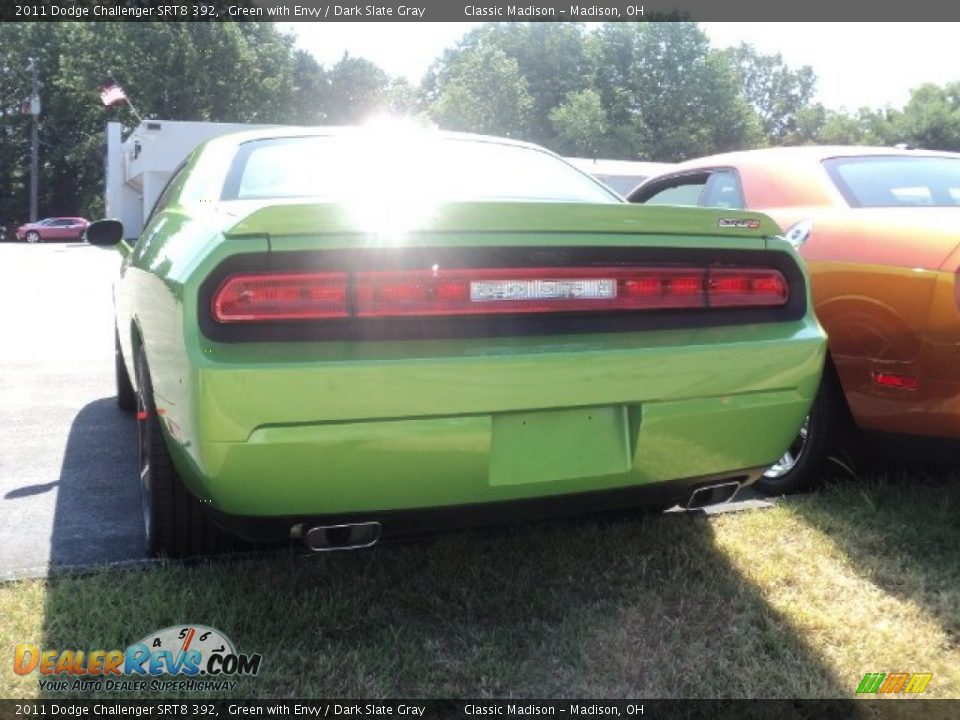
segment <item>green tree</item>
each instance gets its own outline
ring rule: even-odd
[[[824,117],[824,121],[817,134],[817,141],[821,144],[853,145],[862,144],[867,144],[865,129],[856,115],[841,111],[826,110]]]
[[[447,129],[514,137],[527,137],[533,103],[527,89],[527,84],[520,72],[516,61],[505,54],[502,49],[480,44],[476,49],[464,53],[447,54],[441,67],[435,68],[431,83],[434,87],[434,98],[430,106],[430,116],[442,127]]]
[[[585,26],[578,23],[542,23],[492,23],[479,26],[466,35],[445,58],[445,64],[455,64],[462,55],[499,49],[508,58],[516,62],[516,67],[526,84],[526,92],[530,100],[530,110],[526,118],[524,138],[556,149],[558,136],[549,113],[565,101],[570,93],[590,89],[592,82],[593,65],[587,49]]]
[[[327,71],[318,63],[314,57],[304,50],[297,50],[294,55],[293,66],[292,94],[290,111],[296,122],[308,125],[319,125],[328,122],[328,115],[331,104],[330,82]]]
[[[787,66],[779,53],[771,55],[758,53],[752,46],[742,43],[738,46],[722,51],[737,71],[747,98],[760,120],[763,132],[768,142],[774,145],[781,144],[792,134],[797,132],[801,121],[800,114],[810,103],[815,92],[816,77],[811,67],[807,65],[795,70]]]
[[[392,78],[385,89],[383,106],[389,113],[399,116],[415,117],[422,114],[422,106],[419,99],[418,89],[404,78]]]
[[[26,59],[27,55],[24,36],[6,32],[4,26],[0,25],[0,189],[0,224],[11,226],[25,218],[27,209],[26,188],[28,180],[26,176],[29,160],[30,117],[22,112],[22,104],[30,94],[30,82]]]
[[[343,57],[330,69],[328,76],[330,85],[329,114],[329,121],[335,124],[361,123],[386,108],[388,104],[388,89],[390,85],[390,79],[384,71],[370,61],[344,53]]]
[[[664,23],[607,23],[601,27],[598,37],[597,85],[608,113],[611,130],[608,147],[611,156],[630,158],[640,156],[657,161],[676,161],[720,151],[757,146],[763,140],[759,120],[747,100],[738,73],[725,54],[711,50],[707,36],[692,22]]]
[[[912,90],[910,98],[901,114],[896,115],[893,121],[897,137],[896,142],[908,142],[917,146],[929,149],[955,151],[960,150],[960,82],[953,82],[943,86],[932,84],[925,84]]]
[[[640,115],[642,88],[642,80],[636,75],[639,59],[643,53],[643,46],[647,31],[642,25],[631,23],[605,23],[592,35],[588,47],[596,68],[594,87],[599,94],[607,116],[608,130],[601,143],[599,154],[611,158],[634,159],[641,157],[651,158],[649,151],[643,144],[643,123]]]
[[[554,128],[557,138],[556,151],[563,154],[579,156],[596,157],[608,128],[605,110],[599,93],[594,88],[569,93],[563,103],[553,108],[549,113],[549,118]]]
[[[862,108],[853,113],[843,110],[838,111],[826,109],[818,103],[798,115],[799,121],[797,130],[787,138],[789,144],[877,145],[877,146],[890,145],[901,141],[898,137],[898,112],[891,110],[877,110]]]
[[[800,109],[797,113],[793,130],[784,138],[783,145],[809,145],[818,143],[820,133],[827,119],[827,110],[822,104],[817,103]]]

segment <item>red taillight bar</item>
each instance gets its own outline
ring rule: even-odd
[[[295,319],[408,317],[413,316],[453,316],[662,309],[691,309],[715,307],[776,307],[786,305],[790,293],[784,276],[775,269],[684,267],[591,267],[583,268],[489,268],[359,271],[350,278],[346,272],[232,275],[213,296],[213,316],[219,322]],[[348,303],[348,283],[353,279],[354,307],[351,313]]]
[[[227,278],[213,296],[212,311],[215,320],[224,323],[269,320],[324,319],[349,317],[347,301],[347,274],[343,272],[323,272],[317,273],[255,274],[234,275]]]
[[[710,272],[708,294],[710,307],[773,307],[785,305],[789,298],[788,283],[778,270],[753,269],[712,268]]]

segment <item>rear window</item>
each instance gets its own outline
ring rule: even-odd
[[[903,207],[926,206],[960,206],[960,158],[939,157],[870,156],[869,157],[837,158],[826,160],[824,164],[831,178],[850,205],[854,207]]]
[[[623,175],[595,174],[595,177],[614,190],[621,195],[625,196],[634,188],[638,186],[647,177],[640,175]]]
[[[660,189],[655,190],[654,194],[641,201],[645,205],[654,205],[697,206],[707,182],[709,175],[705,174],[697,174],[673,179],[665,186],[660,186]]]
[[[317,198],[343,202],[360,197],[411,197],[438,200],[499,200],[613,203],[622,201],[596,181],[548,153],[532,148],[487,141],[431,136],[380,136],[358,133],[354,135],[281,138],[247,142],[237,152],[223,190],[222,199]]]

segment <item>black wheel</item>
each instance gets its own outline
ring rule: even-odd
[[[766,495],[779,495],[803,492],[811,489],[820,483],[835,439],[838,434],[840,422],[841,389],[832,366],[828,364],[824,371],[823,377],[809,414],[805,419],[797,435],[782,457],[762,475],[753,487]]]
[[[139,423],[140,478],[142,509],[149,554],[178,558],[219,553],[230,547],[229,536],[214,523],[201,504],[183,484],[176,471],[165,442],[154,403],[152,387],[144,350],[140,348],[136,370],[138,381],[137,404]]]
[[[123,357],[118,335],[115,332],[115,375],[117,404],[119,408],[125,411],[131,412],[137,409],[137,400],[136,393],[132,385]]]
[[[30,231],[26,233],[25,239],[27,243],[34,244],[40,242],[41,238],[38,232],[34,231]]]

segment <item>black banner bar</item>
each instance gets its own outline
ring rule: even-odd
[[[638,719],[709,718],[713,720],[749,720],[753,718],[775,720],[850,720],[855,718],[952,720],[960,715],[960,700],[928,700],[917,698],[897,702],[874,700],[628,700],[301,700],[212,700],[190,699],[148,700],[98,700],[76,699],[21,701],[0,699],[0,719],[121,717],[128,718],[214,718],[225,719],[259,717],[295,718],[391,718],[462,719],[558,717],[578,720],[600,718],[634,718]]]
[[[574,0],[546,0],[507,2],[500,0],[382,0],[351,2],[327,2],[322,0],[92,0],[3,0],[0,4],[0,21],[221,21],[346,22],[365,21],[421,22],[549,21],[558,22],[635,22],[677,20],[745,22],[752,21],[935,21],[960,20],[960,4],[938,0],[916,0],[906,3],[883,0],[809,0],[802,2],[771,2],[767,0],[601,0],[578,2]],[[818,42],[815,29],[798,29],[810,34],[810,43]],[[859,31],[852,25],[851,34]]]

